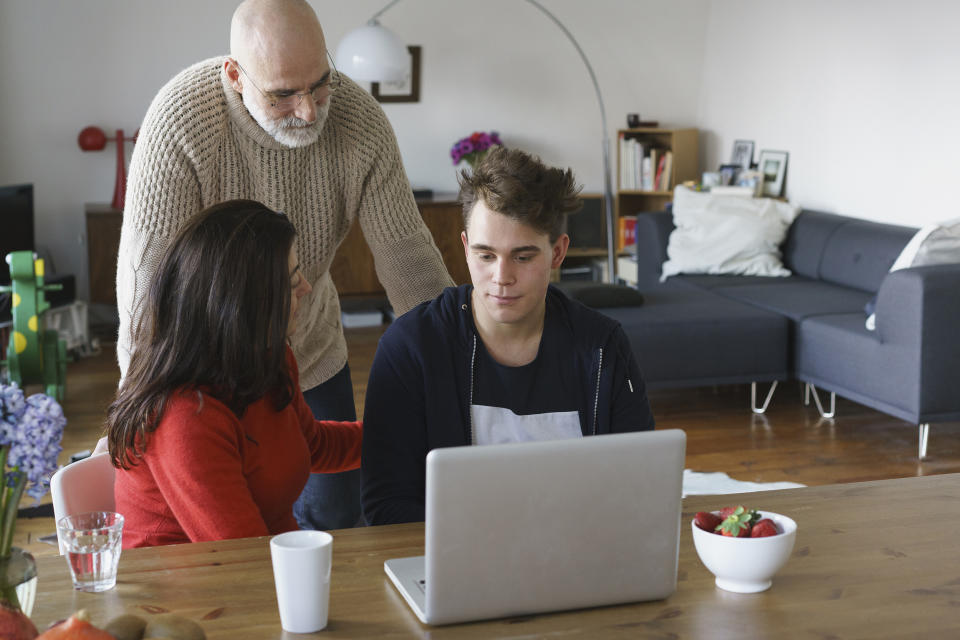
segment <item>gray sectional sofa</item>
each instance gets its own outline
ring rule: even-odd
[[[802,211],[792,224],[782,248],[784,264],[794,275],[784,278],[719,275],[680,275],[658,282],[673,222],[670,212],[641,214],[637,222],[638,286],[645,300],[641,306],[597,307],[622,323],[650,388],[798,380],[868,406],[919,426],[919,455],[925,457],[930,423],[960,420],[960,264],[912,268],[887,273],[915,229],[813,211]],[[875,300],[876,331],[867,331],[865,305]],[[815,395],[820,412],[829,415]]]

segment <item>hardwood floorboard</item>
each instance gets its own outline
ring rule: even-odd
[[[814,406],[803,406],[802,385],[788,382],[777,390],[765,415],[754,415],[750,410],[750,385],[738,385],[655,391],[649,394],[658,428],[681,428],[688,434],[686,467],[698,471],[724,471],[735,479],[761,482],[788,481],[817,485],[960,472],[960,423],[935,424],[931,427],[928,459],[918,461],[918,430],[916,426],[838,397],[835,419],[820,419]],[[113,345],[106,344],[100,354],[69,364],[67,397],[64,406],[68,421],[59,463],[65,464],[72,453],[93,447],[102,430],[105,413],[119,380]],[[362,419],[367,376],[383,328],[346,329],[357,414]],[[54,532],[53,518],[19,519],[15,543],[41,555],[55,555],[57,548],[37,541],[37,537]],[[21,506],[33,505],[29,498]]]

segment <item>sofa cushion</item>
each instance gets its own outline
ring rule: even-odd
[[[827,282],[875,293],[895,260],[917,229],[854,219],[850,219],[835,230],[827,241],[819,269],[819,278]]]
[[[948,221],[926,225],[918,231],[908,242],[892,266],[890,272],[905,268],[941,264],[960,263],[960,218]]]
[[[823,212],[804,210],[799,213],[790,228],[783,249],[783,265],[797,275],[813,279],[820,279],[820,266],[825,248],[829,239],[838,227],[851,219],[851,218]]]
[[[670,280],[677,284],[705,290],[713,290],[725,287],[750,285],[755,284],[771,284],[771,278],[764,276],[720,275],[696,274],[685,274],[676,276]],[[809,279],[794,275],[775,279],[777,284],[784,284],[795,282],[809,281]]]
[[[798,210],[795,206],[767,198],[749,198],[698,193],[684,187],[677,187],[674,194],[673,221],[676,227],[670,235],[667,250],[668,260],[662,264],[662,279],[681,273],[724,273],[769,276],[787,276],[791,273],[783,267],[780,258],[780,247]]]
[[[641,305],[644,301],[643,295],[634,288],[623,285],[585,281],[564,281],[553,284],[570,298],[577,301],[586,306],[593,308],[608,307],[628,307]]]
[[[960,263],[960,218],[945,222],[929,224],[923,227],[910,239],[890,269],[891,272],[906,268],[942,264],[949,264]],[[875,317],[876,297],[864,306],[868,317],[865,324],[868,330],[875,330]]]
[[[776,283],[723,287],[712,290],[719,295],[754,305],[773,312],[782,314],[796,321],[812,316],[856,312],[862,314],[862,309],[871,296],[869,293],[818,281],[797,279],[787,283]]]
[[[645,303],[642,307],[599,309],[602,313],[620,322],[630,342],[648,388],[662,388],[777,380],[788,378],[789,320],[784,316],[731,300],[712,293],[687,287],[662,286],[655,290],[645,292]]]

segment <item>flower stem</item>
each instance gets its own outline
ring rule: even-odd
[[[16,480],[14,487],[7,487],[4,492],[3,509],[0,515],[0,547],[0,558],[9,557],[13,539],[13,532],[16,522],[16,517],[20,500],[26,484],[26,473],[16,472]]]
[[[0,448],[0,481],[3,481],[0,485],[0,558],[6,558],[9,554],[9,550],[3,553],[2,542],[7,529],[7,522],[5,517],[7,506],[7,502],[10,496],[10,491],[7,487],[7,482],[6,463],[8,451],[8,447],[4,446]]]
[[[5,603],[12,608],[21,609],[15,585],[9,585],[4,582],[0,588],[0,601]]]

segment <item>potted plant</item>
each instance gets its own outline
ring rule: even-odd
[[[481,132],[475,132],[470,135],[459,140],[455,143],[451,149],[450,154],[454,165],[458,164],[462,161],[466,161],[473,170],[476,166],[488,152],[491,147],[496,146],[502,146],[502,142],[499,137],[498,133],[494,131],[489,133]]]
[[[0,488],[0,618],[15,616],[17,612],[29,615],[36,589],[36,564],[31,554],[12,545],[19,504],[24,493],[38,500],[48,491],[51,474],[57,469],[57,458],[62,449],[60,444],[66,420],[61,407],[54,399],[44,394],[35,394],[27,398],[15,382],[9,385],[0,384],[0,472],[4,480]]]

